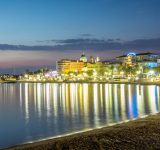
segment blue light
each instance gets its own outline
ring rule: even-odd
[[[155,62],[149,62],[148,64],[147,62],[147,67],[152,68],[157,67],[157,63]]]
[[[131,53],[127,54],[127,56],[136,56],[136,54],[134,53]]]

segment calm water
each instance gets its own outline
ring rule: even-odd
[[[22,83],[18,84],[0,84],[0,148],[2,148],[26,142],[45,138],[88,129],[108,125],[112,123],[116,123],[130,119],[137,118],[143,116],[147,114],[155,113],[159,112],[160,106],[160,87],[152,85],[148,86],[117,84],[81,84],[77,83],[69,84],[52,84],[48,83],[44,84],[38,83]]]

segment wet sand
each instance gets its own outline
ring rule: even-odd
[[[116,125],[93,130],[64,137],[38,142],[27,144],[17,146],[10,148],[7,149],[9,150],[98,150],[113,149],[128,150],[136,149],[141,150],[150,149],[148,150],[155,149],[160,149],[160,113],[155,115],[154,115],[128,122],[123,123]]]

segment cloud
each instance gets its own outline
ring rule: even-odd
[[[79,34],[80,36],[85,37],[91,37],[92,35],[93,34],[86,33],[84,34]]]
[[[55,40],[46,40],[47,42],[51,41],[57,44],[52,45],[40,45],[32,46],[20,45],[16,45],[0,44],[0,50],[14,50],[33,51],[58,51],[77,50],[92,50],[99,51],[104,50],[102,51],[113,50],[159,50],[160,48],[160,38],[154,39],[139,39],[131,41],[127,41],[123,42],[119,39],[110,39],[104,40],[106,39],[88,38],[75,38],[77,39],[73,39]]]
[[[56,43],[58,41],[56,40],[52,39],[54,40],[41,40],[35,41],[38,43]]]
[[[71,39],[61,40],[57,40],[57,43],[64,44],[86,44],[99,43],[103,43],[106,41],[104,40],[99,39],[91,38],[93,39],[88,38],[82,39],[84,38],[79,38],[77,39]]]
[[[84,38],[80,38],[78,39],[74,39],[56,40],[54,41],[58,44],[49,46],[50,45],[38,45],[36,46],[18,45],[0,44],[0,69],[5,68],[13,68],[13,65],[15,68],[19,67],[36,66],[45,66],[43,65],[51,66],[55,67],[56,61],[64,58],[73,59],[79,59],[79,56],[80,58],[82,52],[86,52],[85,53],[88,58],[92,55],[95,56],[99,56],[103,60],[109,60],[129,52],[136,52],[136,53],[148,51],[152,50],[152,52],[154,52],[158,53],[160,49],[160,38],[154,39],[140,39],[129,41],[122,42],[122,40],[113,39],[109,39],[105,40],[106,39],[87,38],[83,39]],[[13,72],[13,69],[9,70]]]
[[[28,51],[32,50],[30,51],[35,50],[41,51],[46,50],[52,50],[53,46],[44,46],[46,45],[40,46],[42,45],[33,46],[19,45],[14,45],[4,44],[0,44],[0,50],[25,50],[23,51],[27,50],[26,51],[30,50]]]
[[[114,40],[120,41],[122,39],[118,38]]]
[[[112,39],[109,39],[106,41],[110,42],[114,42],[116,40]]]
[[[140,39],[127,42],[126,42],[124,46],[128,48],[139,49],[160,49],[160,38],[156,38],[158,39]]]

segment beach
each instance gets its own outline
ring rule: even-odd
[[[148,116],[148,117],[130,121],[107,127],[103,127],[103,128],[85,132],[83,133],[79,133],[68,136],[52,139],[37,142],[26,144],[16,146],[6,149],[9,150],[62,150],[96,150],[101,149],[99,150],[108,149],[159,149],[160,147],[160,114],[158,113],[159,114]]]

